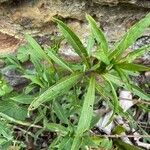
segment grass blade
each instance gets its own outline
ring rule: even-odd
[[[64,93],[64,91],[65,93],[67,89],[71,88],[71,86],[75,84],[78,79],[82,77],[82,74],[80,73],[81,74],[77,73],[79,74],[74,74],[64,78],[54,85],[52,86],[42,94],[40,96],[33,100],[28,109],[29,111],[38,108],[38,106],[39,106],[43,103],[51,100]]]
[[[46,49],[48,56],[57,64],[63,68],[73,73],[73,71],[66,62],[65,62],[59,58],[54,54],[50,48]]]
[[[54,20],[58,25],[59,28],[63,35],[73,48],[77,54],[78,54],[88,67],[89,67],[88,52],[87,54],[86,48],[85,48],[80,40],[76,34],[66,25],[61,21],[57,19],[54,19]]]
[[[90,124],[92,119],[93,113],[93,107],[95,96],[95,78],[93,77],[91,77],[89,85],[84,101],[82,109],[80,118],[78,123],[78,127],[77,127],[75,139],[74,138],[73,144],[71,150],[76,150],[79,144],[79,142],[78,144],[79,140],[85,131],[89,129],[90,128]]]
[[[116,47],[115,45],[114,51],[110,54],[109,58],[112,60],[115,57],[116,58],[120,56],[123,52],[125,50],[135,42],[140,35],[144,32],[146,28],[150,26],[150,13],[146,15],[145,18],[142,19],[128,30],[129,31],[125,34],[120,42],[117,42]]]
[[[108,64],[110,63],[108,57],[107,58],[108,50],[108,43],[101,29],[97,27],[97,25],[95,21],[90,15],[86,15],[86,19],[88,20],[90,27],[92,31],[92,33],[94,36],[97,42],[99,43],[100,47],[99,52],[98,50],[99,55],[103,55],[103,58],[106,58],[102,60],[104,63]]]

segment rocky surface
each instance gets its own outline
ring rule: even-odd
[[[7,83],[13,87],[15,87],[23,85],[27,83],[28,81],[28,80],[22,77],[21,77],[20,73],[17,72],[13,69],[7,68],[7,67],[3,69],[2,68],[1,72],[4,76],[6,81],[7,81]]]
[[[136,7],[139,7],[150,8],[150,5],[149,0],[93,0],[93,2],[103,5],[107,5],[111,6],[116,5],[123,3],[126,4],[130,4]]]
[[[110,42],[118,40],[124,33],[128,28],[140,19],[150,11],[149,4],[150,6],[150,1],[148,0],[97,0],[45,0],[1,0],[0,3],[0,51],[4,53],[7,52],[14,52],[22,40],[24,33],[29,33],[34,36],[47,36],[48,34],[52,34],[57,33],[56,27],[52,21],[52,17],[57,17],[63,19],[67,23],[71,25],[78,34],[83,37],[87,37],[88,29],[85,19],[85,13],[91,14],[93,16],[104,31]],[[146,31],[145,35],[149,35],[150,31]]]

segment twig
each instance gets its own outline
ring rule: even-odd
[[[27,134],[33,137],[34,137],[34,133],[33,135],[32,133],[21,128],[17,126],[13,126],[13,128],[21,131],[25,134]]]

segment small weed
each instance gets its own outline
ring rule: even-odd
[[[6,149],[11,145],[22,148],[27,146],[24,141],[29,141],[31,138],[35,149],[40,149],[38,146],[38,139],[43,135],[50,135],[51,137],[47,143],[47,149],[72,150],[95,148],[101,148],[110,149],[116,146],[120,149],[140,149],[136,147],[125,143],[119,139],[110,139],[91,134],[90,131],[98,121],[100,117],[94,114],[94,105],[98,103],[98,101],[106,101],[113,113],[107,123],[107,125],[111,123],[116,115],[118,115],[131,122],[136,126],[136,122],[133,118],[130,113],[124,113],[119,104],[117,93],[117,88],[123,88],[132,92],[136,96],[144,100],[149,101],[150,99],[150,95],[145,93],[136,85],[131,81],[129,76],[134,73],[145,71],[150,71],[150,68],[139,64],[135,64],[134,60],[145,52],[150,50],[150,45],[145,46],[124,56],[124,53],[130,45],[131,46],[150,24],[150,14],[149,14],[132,27],[127,32],[120,41],[115,43],[114,47],[110,49],[107,41],[101,29],[97,27],[95,20],[90,16],[86,14],[86,18],[89,24],[91,30],[91,34],[88,41],[87,47],[84,46],[79,38],[68,26],[58,19],[53,19],[57,24],[60,31],[64,37],[74,50],[80,57],[81,61],[75,64],[66,61],[58,56],[59,46],[43,48],[30,36],[26,33],[25,37],[28,43],[20,47],[16,56],[10,55],[4,57],[7,67],[13,68],[22,74],[22,76],[30,81],[28,85],[26,86],[19,92],[15,91],[1,78],[0,89],[0,94],[1,98],[0,103],[0,114],[1,118],[0,129],[0,145],[2,150]],[[34,67],[28,68],[22,65],[25,61],[30,61]],[[12,128],[16,127],[24,134],[20,135],[16,135],[16,130]],[[148,107],[143,104],[138,106],[143,110],[148,110]],[[96,51],[92,52],[93,46],[96,46]]]

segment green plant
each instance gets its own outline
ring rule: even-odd
[[[28,127],[26,135],[34,137],[34,143],[42,132],[55,132],[54,139],[49,145],[49,149],[71,150],[86,149],[86,147],[96,148],[100,147],[108,149],[112,147],[112,142],[117,143],[118,146],[122,144],[121,142],[111,140],[97,136],[92,136],[89,131],[94,127],[100,117],[101,116],[95,116],[93,112],[94,106],[99,100],[105,100],[113,111],[113,113],[108,122],[107,125],[112,121],[115,115],[120,115],[126,119],[131,118],[130,114],[124,113],[119,105],[116,89],[119,87],[129,90],[135,95],[147,101],[150,99],[150,95],[145,93],[131,81],[129,76],[134,72],[146,71],[150,71],[150,68],[145,66],[134,63],[134,60],[146,51],[150,51],[150,45],[145,46],[124,56],[124,53],[127,48],[136,41],[136,40],[150,24],[150,13],[148,15],[132,27],[128,31],[119,42],[116,43],[113,49],[109,49],[108,43],[101,29],[98,28],[94,19],[88,15],[86,16],[91,30],[91,35],[86,48],[77,36],[68,26],[58,19],[54,19],[63,36],[82,60],[76,64],[72,64],[59,57],[56,50],[51,47],[44,48],[44,51],[41,47],[32,37],[27,34],[24,36],[29,43],[19,48],[17,57],[7,56],[7,65],[11,66],[11,68],[15,68],[26,78],[30,81],[28,85],[24,87],[23,91],[21,93],[8,91],[7,100],[6,99],[6,95],[1,98],[1,103],[6,103],[6,107],[12,104],[20,109],[10,110],[14,115],[5,112],[0,109],[0,114],[2,118],[19,125]],[[26,61],[29,59],[35,67],[31,70],[23,67],[20,62]],[[35,135],[28,133],[32,126],[37,129]],[[32,116],[31,121],[27,123],[25,119],[28,115]],[[95,44],[96,48],[96,51],[92,52],[92,48]],[[134,148],[130,145],[127,145],[131,148]],[[98,97],[98,100],[94,100]]]

